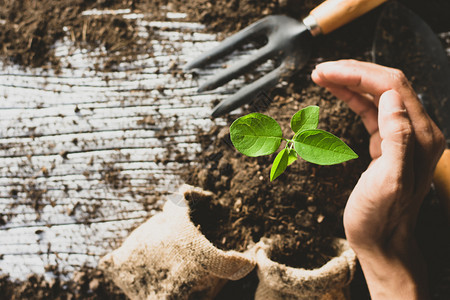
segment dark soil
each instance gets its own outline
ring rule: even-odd
[[[210,190],[216,195],[215,199],[202,201],[196,198],[190,199],[192,211],[191,215],[194,223],[200,224],[201,229],[210,240],[220,248],[244,251],[251,242],[256,242],[262,237],[274,237],[277,241],[274,247],[282,251],[274,251],[273,255],[278,256],[278,261],[294,266],[312,268],[322,264],[327,260],[327,256],[317,249],[327,247],[329,237],[342,236],[342,212],[349,195],[361,173],[368,166],[368,136],[361,125],[359,118],[349,111],[345,105],[324,92],[321,88],[309,85],[304,79],[303,88],[298,84],[290,87],[296,90],[288,97],[278,96],[264,113],[273,117],[280,123],[287,138],[293,135],[289,127],[290,117],[298,110],[309,105],[317,105],[321,107],[319,128],[329,131],[343,139],[360,155],[359,159],[332,166],[319,166],[300,160],[289,166],[285,173],[272,182],[269,181],[270,167],[276,153],[268,157],[251,158],[238,153],[233,147],[229,138],[228,127],[218,128],[198,136],[205,149],[200,155],[199,166],[189,171],[188,183]]]
[[[343,236],[342,213],[349,194],[368,162],[368,137],[358,118],[347,107],[313,84],[308,76],[313,66],[307,66],[284,86],[274,90],[268,95],[263,95],[243,112],[259,111],[271,116],[281,124],[285,135],[290,135],[289,120],[296,111],[308,105],[319,105],[321,109],[319,128],[329,131],[343,139],[360,155],[359,159],[335,166],[318,166],[300,160],[288,167],[287,171],[273,182],[269,182],[269,172],[274,156],[255,158],[245,157],[234,150],[229,139],[228,127],[217,127],[208,132],[200,132],[198,138],[204,148],[186,177],[187,182],[214,192],[215,198],[207,201],[191,198],[192,219],[215,245],[223,249],[245,250],[247,246],[264,236],[273,238],[272,259],[289,265],[312,268],[323,264],[331,255],[328,242],[330,237]],[[105,70],[113,70],[119,61],[143,53],[151,54],[151,46],[137,34],[135,21],[113,16],[81,16],[85,9],[128,8],[136,12],[151,13],[153,19],[164,20],[163,7],[168,10],[188,13],[188,20],[201,22],[207,25],[207,30],[228,34],[241,29],[265,15],[280,13],[301,19],[322,0],[190,0],[112,0],[41,0],[0,0],[0,38],[0,56],[4,62],[18,64],[27,68],[40,67],[58,72],[61,66],[53,51],[53,43],[67,36],[77,47],[92,49],[101,45],[107,51],[104,65],[93,67]],[[35,298],[40,299],[124,299],[123,295],[96,270],[85,268],[71,280],[48,282],[42,277],[34,276],[23,282],[12,282],[5,276],[0,279],[0,294],[7,299]],[[317,39],[314,44],[312,57],[327,60],[350,58],[368,60],[377,18],[380,10],[376,10],[331,34]],[[450,31],[449,4],[448,0],[418,1],[402,1],[421,15],[437,32]],[[241,287],[250,295],[257,281],[254,273],[245,280],[231,283],[225,288],[221,299],[236,298],[236,291],[242,292],[239,299],[249,299]],[[129,185],[126,178],[122,181],[113,165],[106,166],[102,179],[114,188]],[[357,280],[356,299],[368,298],[360,271]],[[439,281],[439,276],[449,279],[450,267],[433,268],[433,280]],[[421,225],[438,233],[441,224],[436,221],[431,224],[425,216]],[[39,210],[40,195],[30,195]],[[438,296],[450,294],[436,288]],[[433,258],[433,251],[425,251],[427,257]],[[445,249],[445,245],[438,245],[439,250]],[[445,260],[446,255],[434,256]]]
[[[89,49],[93,49],[100,46],[111,54],[103,66],[96,66],[105,69],[111,69],[112,65],[125,57],[135,56],[140,53],[140,49],[146,48],[146,53],[152,52],[148,46],[144,47],[142,43],[138,43],[138,34],[134,20],[125,19],[114,15],[92,16],[83,16],[81,12],[91,9],[133,8],[135,5],[133,0],[117,0],[107,1],[85,0],[66,0],[62,1],[48,0],[39,1],[29,0],[6,0],[0,2],[0,20],[6,20],[0,24],[0,55],[6,63],[12,63],[21,65],[25,67],[36,67],[51,68],[58,73],[61,66],[58,58],[54,56],[53,47],[54,43],[64,37],[68,37],[76,47]]]
[[[245,109],[245,113],[259,111],[271,116],[281,123],[285,134],[289,133],[289,119],[296,111],[308,105],[319,105],[321,109],[320,128],[329,131],[342,138],[360,155],[359,159],[335,166],[316,166],[303,161],[296,162],[281,176],[273,182],[269,181],[270,166],[275,156],[252,158],[243,156],[234,149],[229,138],[228,128],[214,128],[199,137],[204,150],[199,154],[199,164],[188,171],[186,178],[187,182],[213,192],[216,197],[204,201],[189,196],[192,220],[215,245],[222,249],[244,251],[250,243],[256,242],[262,237],[269,237],[273,239],[270,257],[274,260],[293,267],[314,268],[322,265],[333,255],[329,242],[332,237],[343,237],[342,213],[349,195],[360,175],[369,163],[368,148],[368,138],[359,119],[338,101],[314,85],[308,78],[309,71],[306,67],[298,76],[291,79],[287,88],[273,90],[269,96],[261,95],[261,99]],[[369,55],[379,9],[378,9],[336,32],[318,39],[312,55],[325,60],[345,58],[372,59]],[[232,283],[225,287],[223,294],[244,299],[238,295],[254,288],[251,278],[245,278],[240,284]],[[360,268],[351,291],[356,299],[369,299],[368,293]],[[429,23],[436,31],[450,28],[446,17]],[[287,15],[294,11],[295,17],[309,10],[308,4],[305,0],[305,11],[288,10]],[[265,9],[283,13],[283,7],[274,5]],[[432,276],[432,290],[439,290],[437,282],[439,278]],[[448,294],[441,291],[434,293],[437,299]],[[430,5],[436,7],[448,5],[438,1]],[[445,230],[434,227],[442,236],[446,236]],[[420,5],[412,3],[411,8],[417,11]],[[248,287],[236,292],[243,284]],[[431,261],[437,257],[429,256],[427,260]],[[213,29],[220,25],[212,22]],[[429,7],[419,14],[429,12]],[[241,24],[233,25],[239,30]],[[269,97],[270,106],[265,104]],[[422,225],[429,229],[430,224]],[[440,249],[449,249],[448,245]],[[434,218],[432,213],[427,218]]]
[[[300,159],[288,167],[285,173],[271,183],[269,177],[271,164],[276,154],[266,157],[253,158],[244,156],[235,150],[230,141],[228,127],[215,128],[198,136],[205,150],[199,154],[199,165],[192,168],[186,178],[188,183],[199,186],[214,193],[215,197],[211,199],[204,199],[189,194],[187,198],[192,209],[191,216],[193,221],[213,244],[222,249],[243,251],[252,243],[259,241],[261,237],[269,237],[273,239],[270,256],[273,260],[291,266],[311,269],[322,265],[334,255],[329,242],[331,237],[343,237],[342,214],[347,200],[360,175],[369,163],[368,146],[368,136],[361,124],[360,119],[341,102],[304,79],[297,78],[297,82],[288,86],[289,96],[285,95],[285,90],[273,91],[277,95],[269,107],[265,108],[264,97],[247,109],[251,111],[258,110],[274,118],[281,124],[284,135],[288,138],[294,134],[289,127],[290,117],[298,110],[309,105],[317,105],[321,107],[319,128],[329,131],[338,136],[351,146],[361,158],[338,165],[330,166],[322,166],[311,164]],[[240,295],[252,294],[258,280],[251,276],[238,282],[231,282],[225,286],[219,299],[230,297],[241,299],[250,299]]]

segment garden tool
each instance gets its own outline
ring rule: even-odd
[[[313,10],[300,22],[292,18],[281,15],[274,15],[265,17],[226,39],[216,47],[190,62],[184,68],[185,70],[200,68],[225,56],[254,39],[265,37],[267,43],[262,47],[250,58],[238,62],[230,67],[219,72],[210,78],[199,87],[199,92],[212,90],[245,73],[268,60],[272,59],[278,62],[278,66],[267,74],[242,88],[236,93],[223,101],[213,109],[212,116],[217,117],[229,112],[249,102],[260,93],[264,92],[273,87],[281,80],[290,76],[304,66],[310,57],[312,38],[322,34],[327,34],[382,4],[385,0],[326,0]]]
[[[413,87],[427,112],[443,132],[447,143],[447,147],[437,165],[434,175],[434,183],[438,197],[442,200],[448,220],[450,221],[450,151],[448,147],[450,143],[450,69],[449,60],[439,39],[429,26],[417,15],[397,2],[392,2],[385,6],[378,22],[373,47],[373,58],[375,63],[402,70],[407,78],[411,81]]]

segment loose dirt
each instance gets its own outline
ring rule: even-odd
[[[359,159],[334,166],[317,166],[300,160],[289,166],[286,172],[273,182],[269,182],[269,170],[274,157],[249,158],[238,153],[230,144],[228,127],[216,127],[208,132],[199,132],[198,138],[203,148],[185,178],[187,182],[214,192],[215,198],[208,202],[191,199],[192,219],[218,248],[244,250],[250,244],[265,236],[274,238],[273,259],[292,266],[311,268],[321,265],[329,258],[328,239],[334,236],[344,236],[342,225],[342,213],[347,199],[360,174],[368,165],[368,136],[359,119],[343,104],[323,90],[313,85],[308,76],[312,68],[307,67],[281,87],[277,88],[268,95],[264,95],[244,109],[244,113],[258,111],[274,117],[282,126],[284,134],[289,135],[289,120],[293,113],[308,105],[319,105],[321,109],[319,128],[329,131],[343,139],[360,155]],[[94,67],[104,70],[112,70],[125,57],[132,57],[141,53],[151,53],[151,46],[137,34],[135,21],[112,15],[92,16],[81,15],[83,11],[93,9],[130,9],[135,12],[150,14],[152,19],[165,20],[166,16],[162,12],[167,10],[188,13],[187,20],[205,23],[207,31],[219,32],[226,36],[269,14],[280,13],[301,19],[321,0],[215,0],[163,0],[159,1],[131,0],[67,0],[63,1],[5,0],[0,2],[0,56],[5,63],[19,64],[25,68],[40,67],[58,72],[61,66],[52,49],[55,42],[65,37],[71,40],[75,47],[90,49],[103,46],[107,51],[105,64]],[[13,282],[4,276],[0,279],[0,293],[10,299],[34,298],[43,299],[123,299],[124,295],[102,276],[101,272],[84,267],[73,279],[64,282],[57,279],[49,283],[42,277],[32,276],[26,282]],[[379,9],[327,36],[318,38],[314,44],[313,60],[329,60],[343,58],[370,59],[370,49]],[[437,32],[450,31],[450,21],[447,15],[449,5],[446,0],[433,0],[425,5],[420,1],[405,1],[408,5],[421,14]],[[236,291],[240,291],[240,299],[248,299],[257,281],[254,273],[242,281],[230,283],[219,297],[223,299],[236,298]],[[128,185],[128,179],[118,176],[118,170],[108,164],[101,178],[115,188]],[[435,266],[432,279],[436,282],[448,281],[450,268]],[[359,271],[354,291],[355,299],[365,299],[368,295]],[[443,224],[423,216],[422,228],[432,228],[437,235]],[[436,299],[449,294],[436,283]],[[444,259],[443,255],[435,255],[436,251],[428,251],[426,257]],[[34,200],[39,211],[39,195],[29,195]],[[434,216],[436,205],[423,213]],[[437,250],[445,249],[448,245],[440,243]],[[155,122],[143,119],[144,124]],[[148,35],[153,33],[148,27]]]

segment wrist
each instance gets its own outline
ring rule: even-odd
[[[415,240],[410,240],[410,242],[404,244],[400,247],[397,245],[393,247],[373,247],[370,249],[354,249],[358,257],[367,282],[372,299],[428,299],[428,284],[426,272],[426,267]]]

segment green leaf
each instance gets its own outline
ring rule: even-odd
[[[233,144],[239,152],[245,155],[253,157],[272,154],[279,148],[282,138],[282,130],[278,123],[270,117],[259,113],[252,113],[245,116],[241,117],[234,121],[230,127],[230,137]]]
[[[340,139],[332,134],[322,130],[316,129],[309,129],[301,132],[294,140],[294,147],[297,153],[304,159],[309,162],[321,165],[331,165],[340,163],[359,157],[356,153]]]
[[[319,107],[317,106],[309,106],[307,107],[302,109],[296,113],[295,113],[291,119],[291,129],[296,133],[297,133],[302,130],[312,129],[316,129],[318,125],[319,119]]]
[[[298,159],[298,155],[296,151],[294,149],[290,149],[288,155],[288,161],[287,165],[289,166],[290,165]]]
[[[288,164],[288,158],[289,156],[288,151],[285,147],[285,149],[281,150],[276,157],[271,168],[270,177],[270,181],[272,181],[282,174],[285,170]]]

